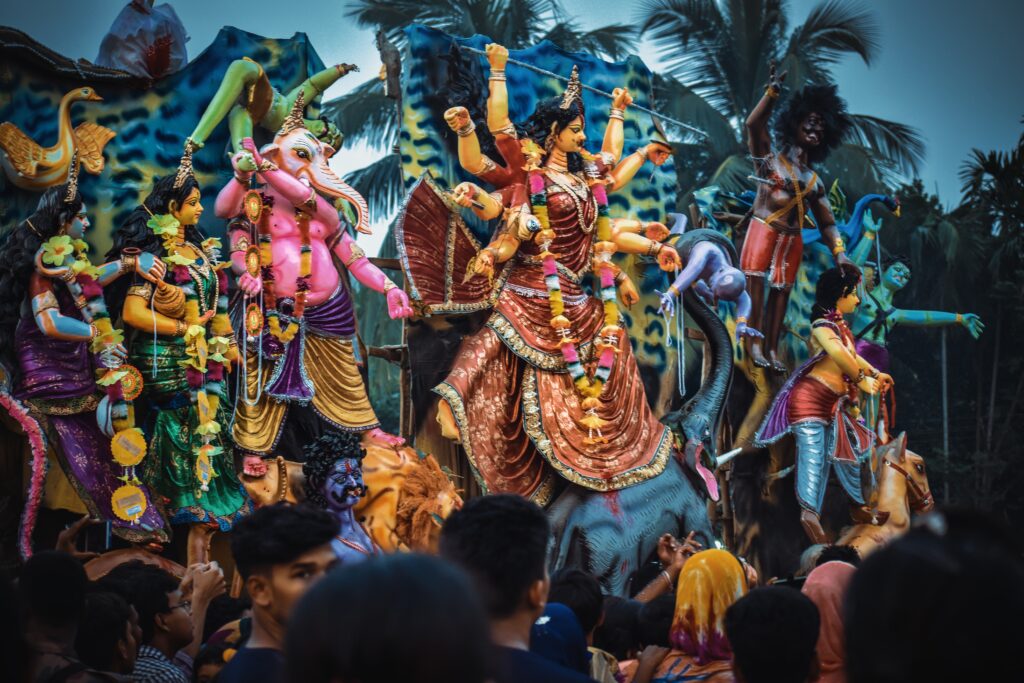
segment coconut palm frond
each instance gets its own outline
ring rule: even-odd
[[[400,205],[405,189],[399,154],[392,153],[365,167],[352,172],[346,176],[346,181],[366,199],[372,216],[379,217],[390,215]]]
[[[914,127],[873,116],[855,114],[850,116],[853,123],[851,134],[857,143],[870,148],[897,168],[905,175],[910,176],[920,173],[925,157],[925,142],[920,132]]]
[[[363,142],[384,143],[389,147],[395,144],[398,132],[395,101],[384,96],[383,80],[372,78],[348,93],[325,103],[322,108],[322,114],[335,124],[344,135],[349,143]]]

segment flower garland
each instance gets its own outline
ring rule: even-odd
[[[612,239],[611,223],[608,212],[608,200],[604,184],[597,180],[590,185],[597,205],[597,213],[595,255],[593,269],[600,282],[599,296],[603,303],[604,324],[596,339],[599,361],[593,377],[589,377],[579,357],[576,339],[572,337],[571,323],[564,313],[565,309],[559,281],[557,255],[549,250],[556,236],[550,225],[547,203],[547,186],[543,170],[532,170],[529,177],[531,211],[542,226],[536,238],[541,248],[541,257],[552,318],[550,324],[561,337],[560,348],[569,373],[578,392],[583,398],[581,406],[586,414],[580,423],[588,429],[587,443],[607,442],[600,429],[607,423],[597,415],[600,396],[613,368],[619,344],[619,311],[616,301],[615,277],[618,269],[611,262],[611,256],[618,250]]]
[[[99,280],[99,270],[92,265],[87,255],[88,244],[80,239],[73,240],[67,235],[59,235],[46,240],[37,254],[37,263],[42,273],[63,279],[87,323],[95,330],[89,349],[99,357],[97,385],[104,389],[110,412],[111,452],[114,459],[123,469],[119,480],[123,484],[111,494],[111,509],[118,518],[131,523],[137,522],[146,511],[147,502],[134,468],[145,458],[147,449],[144,435],[135,425],[132,401],[142,390],[142,376],[136,368],[123,362],[114,351],[124,343],[123,331],[113,328]],[[44,264],[56,265],[59,270],[47,269]]]
[[[230,362],[226,355],[234,344],[228,309],[226,263],[217,263],[222,242],[216,238],[208,238],[198,247],[191,248],[206,255],[209,268],[215,273],[214,290],[214,314],[210,322],[203,322],[208,291],[204,284],[206,277],[196,264],[196,259],[184,255],[178,242],[180,222],[171,215],[153,215],[147,224],[164,242],[164,261],[173,265],[171,272],[174,282],[184,293],[184,320],[187,326],[183,339],[187,358],[178,363],[186,369],[186,379],[190,393],[190,399],[196,411],[198,425],[194,432],[202,437],[202,443],[193,450],[196,457],[194,473],[200,485],[196,497],[201,498],[202,494],[209,491],[209,484],[218,474],[212,466],[212,458],[223,453],[223,447],[212,444],[213,438],[222,431],[217,415],[221,400],[226,398],[225,368]]]
[[[31,462],[31,472],[28,495],[23,511],[19,527],[18,545],[22,559],[27,561],[32,555],[31,540],[43,494],[44,484],[49,465],[47,454],[46,440],[40,425],[30,414],[24,405],[4,390],[0,390],[0,404],[18,423],[28,438],[32,457]]]
[[[296,207],[295,216],[300,236],[300,262],[299,273],[296,279],[296,290],[293,309],[287,327],[282,330],[280,320],[280,313],[277,307],[276,282],[272,266],[272,237],[265,223],[261,223],[260,234],[260,258],[267,323],[271,334],[284,344],[289,343],[299,331],[299,325],[304,315],[307,293],[310,288],[309,280],[312,270],[311,245],[309,227],[310,215]]]

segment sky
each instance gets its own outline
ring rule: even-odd
[[[894,120],[917,127],[926,139],[927,156],[921,176],[929,190],[938,192],[946,207],[956,206],[960,197],[959,168],[972,149],[1006,149],[1016,142],[1024,128],[1024,40],[1019,39],[1024,22],[1024,0],[877,0],[860,3],[872,10],[880,24],[882,51],[870,68],[857,58],[846,58],[833,72],[851,111]],[[289,5],[276,1],[214,2],[210,0],[172,0],[172,4],[190,36],[188,47],[190,58],[199,54],[214,38],[222,25],[233,25],[251,32],[281,39],[304,31],[325,63],[356,63],[363,72],[343,79],[326,91],[327,99],[341,95],[378,70],[379,62],[371,30],[358,28],[346,14],[349,3],[339,0],[306,0]],[[0,24],[17,28],[67,57],[94,59],[104,34],[125,3],[119,0],[32,0],[28,2],[5,2],[0,8]],[[587,29],[610,23],[637,24],[642,3],[635,0],[562,0],[562,4]],[[377,152],[358,147],[345,149],[337,156],[339,172],[364,166]],[[821,0],[788,0],[792,25],[800,23]],[[642,40],[636,51],[652,70],[659,67],[657,53]]]

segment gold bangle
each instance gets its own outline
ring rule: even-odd
[[[876,237],[875,233],[871,231],[866,231],[864,235],[864,238],[870,240],[874,240]]]
[[[744,324],[748,322],[748,318],[744,316],[738,316],[736,319],[736,323],[739,324]]]
[[[394,282],[389,279],[386,279],[384,284],[383,291],[386,294],[393,289],[396,289],[398,286]]]
[[[664,246],[664,245],[658,242],[651,240],[651,244],[648,246],[647,253],[647,257],[656,257],[660,252]]]
[[[772,99],[776,99],[779,97],[780,91],[776,89],[771,86],[767,86],[765,90],[765,96],[766,96]]]
[[[244,186],[248,187],[250,184],[251,174],[247,177],[242,177],[235,173],[233,178],[238,182]]]
[[[456,130],[456,134],[460,137],[467,137],[471,135],[475,132],[475,124],[471,119],[466,125]]]
[[[614,279],[614,280],[617,285],[621,285],[628,278],[623,270],[619,270]]]
[[[837,256],[841,253],[846,251],[845,245],[843,244],[842,240],[838,240],[832,249],[832,255]]]
[[[491,69],[489,75],[489,80],[495,80],[506,81],[506,74],[504,69]]]
[[[675,284],[674,284],[669,287],[668,291],[674,296],[678,296],[679,295],[679,291]]]
[[[621,121],[624,120],[624,110],[616,107],[611,107],[609,115],[609,119],[616,119]]]
[[[963,318],[962,314],[958,313],[956,315],[956,321],[959,325],[963,323]]]

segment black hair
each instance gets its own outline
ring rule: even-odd
[[[883,258],[880,273],[884,273],[889,268],[897,263],[900,263],[910,268],[912,263],[911,259],[905,255],[901,254],[890,254]]]
[[[811,678],[820,626],[820,618],[816,605],[798,590],[780,586],[769,586],[754,589],[731,605],[726,612],[724,621],[725,629],[733,654],[733,666],[740,672],[747,683],[804,683]]]
[[[338,522],[330,513],[307,504],[294,505],[283,502],[259,508],[251,515],[240,520],[233,529],[231,535],[231,549],[237,568],[244,580],[254,573],[267,570],[273,566],[287,564],[305,553],[330,542],[337,533]]]
[[[335,463],[340,459],[347,458],[361,461],[366,452],[358,436],[350,432],[328,431],[303,448],[303,459],[302,470],[305,477],[304,489],[307,502],[321,509],[327,508],[328,502],[322,492],[323,485]]]
[[[245,611],[251,607],[251,602],[247,597],[237,598],[225,594],[216,597],[209,604],[204,622],[202,642],[208,641],[211,636],[227,624],[240,619]]]
[[[80,660],[91,668],[101,671],[113,671],[118,654],[117,649],[118,643],[125,639],[127,630],[131,620],[131,610],[125,599],[114,592],[94,591],[86,595],[85,606],[75,641],[75,650]]]
[[[596,577],[581,570],[572,568],[564,568],[557,571],[552,575],[548,601],[565,605],[573,611],[581,625],[585,634],[590,634],[600,621],[603,610],[603,597],[600,584]]]
[[[548,143],[549,135],[559,135],[575,118],[580,118],[585,122],[585,112],[582,101],[578,99],[574,99],[567,108],[562,108],[562,96],[557,96],[539,102],[524,126],[526,135],[549,154],[551,149]],[[583,169],[583,157],[578,153],[568,153],[567,158],[567,164],[569,172],[577,172]],[[547,153],[542,162],[547,160]]]
[[[859,566],[861,562],[861,557],[858,551],[855,547],[847,545],[827,545],[822,550],[815,562],[815,567],[820,566],[826,562],[837,561],[844,562],[854,566]]]
[[[416,681],[420,683],[482,683],[489,679],[488,658],[490,653],[489,628],[484,611],[467,577],[454,567],[435,557],[412,554],[397,554],[342,567],[320,581],[303,596],[290,616],[285,645],[288,680],[297,683],[318,683],[368,681]]]
[[[0,299],[0,358],[9,364],[12,371],[17,375],[18,365],[14,356],[15,332],[21,317],[21,307],[26,297],[31,276],[35,269],[35,256],[43,242],[56,235],[81,211],[83,204],[82,196],[77,190],[70,202],[65,201],[68,189],[67,183],[46,189],[40,198],[35,211],[25,220],[19,223],[7,233],[0,246],[0,291],[3,295]]]
[[[673,592],[659,596],[646,603],[641,607],[637,616],[637,637],[641,647],[653,645],[664,647],[670,647],[670,633],[675,611],[675,596]]]
[[[630,658],[639,645],[639,641],[637,632],[638,616],[643,604],[635,600],[614,596],[606,596],[603,605],[604,621],[595,629],[593,641],[595,647],[610,653],[618,660],[623,661]]]
[[[917,527],[867,557],[854,574],[844,600],[847,675],[849,683],[913,683],[942,680],[1020,680],[1020,666],[1013,655],[1024,641],[1024,573],[1019,536],[978,511],[947,510],[920,518]]]
[[[27,674],[30,652],[25,641],[24,627],[19,616],[18,596],[12,582],[4,575],[0,574],[0,680],[24,682],[30,680]]]
[[[806,150],[808,162],[812,164],[824,161],[830,153],[842,143],[852,126],[845,101],[838,96],[837,85],[809,85],[789,96],[782,105],[776,117],[774,127],[777,142],[788,145],[795,143],[797,131],[810,114],[815,113],[822,117],[824,125],[823,139],[817,146]]]
[[[861,272],[855,267],[848,264],[828,269],[821,274],[816,285],[815,300],[811,312],[811,319],[816,320],[835,310],[837,301],[853,292],[861,280]]]
[[[55,627],[67,627],[77,624],[82,614],[88,583],[86,574],[80,562],[68,554],[56,551],[43,551],[35,554],[27,561],[22,569],[18,586],[20,601],[27,614],[44,625]]]
[[[465,107],[474,125],[481,152],[498,164],[505,166],[505,161],[497,147],[494,136],[490,131],[486,121],[486,100],[488,92],[485,86],[486,81],[477,59],[465,53],[454,44],[449,53],[441,56],[440,60],[446,64],[446,75],[436,94],[427,94],[427,100],[435,111],[445,111],[450,108],[459,106]],[[457,144],[457,136],[453,133],[445,138],[452,145]],[[446,122],[441,129],[447,131],[448,127]],[[523,133],[518,127],[516,132]]]
[[[442,527],[439,543],[440,554],[464,568],[474,580],[489,615],[493,618],[507,617],[515,613],[522,603],[531,584],[545,577],[548,546],[551,534],[547,516],[539,506],[517,495],[499,494],[484,496],[470,500],[463,508],[452,513]]]
[[[120,585],[127,593],[127,598],[137,611],[142,632],[142,644],[151,644],[156,630],[155,620],[158,615],[168,613],[171,609],[169,595],[180,588],[180,580],[162,568],[139,561],[134,561],[118,567],[110,573],[117,573],[113,578],[105,577],[106,581],[100,585],[107,586]]]
[[[121,225],[113,234],[113,246],[107,254],[107,260],[118,259],[125,248],[133,248],[162,257],[164,253],[162,238],[154,233],[147,223],[153,215],[168,214],[171,210],[171,203],[175,202],[179,210],[192,191],[199,187],[194,176],[188,175],[180,187],[174,187],[176,175],[168,175],[157,181],[144,201],[132,211]],[[129,276],[119,278],[103,289],[108,309],[112,317],[116,318],[120,315],[128,289],[135,278]],[[201,243],[205,237],[196,225],[184,226],[186,240],[195,244]],[[165,278],[172,277],[172,269],[169,268]]]

